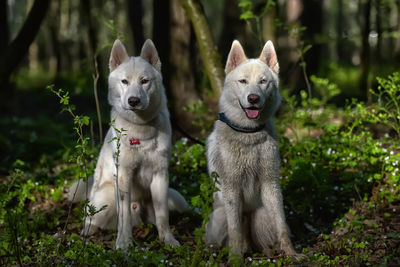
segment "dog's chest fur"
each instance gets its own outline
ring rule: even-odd
[[[255,133],[242,133],[234,131],[222,122],[217,121],[215,129],[209,140],[209,158],[215,171],[219,174],[219,180],[222,187],[229,191],[232,188],[241,188],[241,193],[243,198],[244,210],[252,210],[261,204],[260,191],[263,183],[267,183],[276,178],[270,173],[276,173],[277,168],[279,171],[279,154],[276,142],[266,131],[262,131]]]
[[[168,116],[164,116],[162,112],[154,120],[146,124],[133,124],[120,117],[115,118],[115,127],[118,129],[125,129],[122,133],[119,160],[121,167],[133,170],[131,179],[133,179],[132,185],[134,191],[148,190],[154,174],[159,171],[168,167],[169,156],[171,148],[168,141],[170,138],[170,128],[168,124]]]

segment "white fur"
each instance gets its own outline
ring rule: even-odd
[[[273,116],[281,101],[278,76],[279,67],[275,51],[271,41],[267,42],[259,58],[255,59],[247,59],[239,42],[234,40],[226,65],[227,74],[219,104],[219,108],[233,124],[243,127],[257,128],[265,124],[264,130],[253,133],[244,133],[235,131],[222,121],[215,122],[213,131],[207,140],[207,156],[209,172],[216,172],[219,176],[218,192],[214,194],[214,210],[206,227],[205,241],[209,244],[228,245],[232,253],[241,254],[247,251],[251,247],[260,251],[271,247],[277,246],[288,254],[295,254],[289,236],[284,214],[282,196],[279,181],[279,166],[280,157],[274,131]],[[246,115],[245,108],[251,108],[259,110],[259,118],[250,118]],[[260,100],[256,103],[250,103],[249,94],[257,95]]]
[[[112,127],[108,131],[98,159],[93,181],[89,180],[90,193],[89,202],[98,209],[107,204],[107,209],[86,219],[83,234],[88,235],[92,234],[99,228],[106,228],[119,229],[115,247],[127,250],[132,238],[132,226],[137,225],[143,221],[156,224],[160,240],[170,245],[180,245],[171,232],[169,225],[169,209],[181,212],[188,210],[188,205],[184,198],[176,191],[168,188],[169,182],[168,170],[171,148],[171,129],[166,102],[165,92],[160,71],[161,64],[155,47],[151,40],[147,40],[143,46],[140,57],[129,57],[122,43],[117,39],[112,49],[110,60],[109,90],[108,99],[112,107],[111,118],[116,129],[124,129],[120,142],[119,166],[116,168],[116,140],[111,140],[118,135]],[[73,185],[70,194],[72,199],[74,189],[78,192],[75,200],[83,200],[82,193],[87,185],[81,181],[81,186]],[[132,97],[137,97],[140,101],[136,106],[131,106],[128,100]],[[140,144],[131,145],[129,139],[140,139]]]

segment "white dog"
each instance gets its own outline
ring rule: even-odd
[[[220,190],[214,194],[214,210],[206,227],[205,241],[210,244],[229,245],[233,254],[242,254],[252,247],[260,251],[267,249],[276,245],[288,255],[295,255],[289,236],[289,230],[286,224],[279,178],[279,163],[280,159],[278,147],[275,138],[273,116],[279,105],[281,100],[278,75],[279,67],[274,47],[270,40],[266,43],[258,59],[247,59],[242,47],[238,41],[234,41],[226,63],[226,77],[222,93],[219,102],[219,120],[215,122],[213,131],[207,140],[207,156],[209,171],[218,173],[218,186]]]
[[[162,83],[161,65],[156,48],[151,40],[144,42],[140,57],[129,57],[124,46],[120,41],[116,40],[113,45],[109,62],[110,71],[108,101],[112,107],[111,114],[111,120],[114,126],[109,129],[99,156],[93,180],[89,180],[90,197],[89,202],[98,209],[107,204],[106,209],[86,219],[83,234],[88,235],[93,234],[98,228],[118,228],[116,247],[126,250],[131,243],[132,233],[132,226],[136,225],[143,221],[156,224],[160,240],[170,245],[180,245],[171,232],[169,224],[169,209],[181,212],[189,209],[188,205],[184,198],[176,191],[168,188],[169,182],[168,167],[171,149],[171,129],[164,87]],[[75,195],[75,201],[84,199],[85,186],[80,186],[76,183],[70,190],[69,199]],[[120,147],[117,149],[117,133],[114,129],[123,130],[120,140]],[[119,153],[117,166],[117,151]],[[81,180],[79,184],[84,185]]]

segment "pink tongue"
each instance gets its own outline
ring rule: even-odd
[[[259,114],[259,110],[253,109],[245,109],[245,111],[247,115],[248,118],[253,119],[257,118]]]

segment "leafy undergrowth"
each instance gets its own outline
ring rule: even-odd
[[[197,213],[179,214],[171,214],[171,228],[182,246],[177,248],[171,248],[159,242],[155,225],[143,225],[133,229],[134,245],[127,256],[120,251],[113,250],[116,237],[116,231],[103,230],[86,239],[79,235],[82,225],[82,204],[72,205],[72,212],[68,215],[71,204],[65,200],[68,185],[52,186],[36,184],[28,181],[34,177],[35,173],[18,172],[11,175],[20,182],[2,176],[2,192],[7,186],[15,194],[8,192],[9,198],[3,198],[6,205],[2,205],[2,216],[0,252],[2,265],[14,265],[20,262],[24,265],[74,265],[117,266],[123,265],[134,266],[191,266],[195,251],[200,245],[201,257],[198,266],[226,265],[228,261],[228,250],[214,247],[208,248],[197,242],[196,230],[201,226],[203,218]],[[307,246],[302,240],[295,237],[293,240],[298,252],[302,252],[304,257],[300,259],[286,258],[278,251],[268,257],[263,254],[246,254],[243,262],[246,266],[257,265],[289,266],[340,265],[396,265],[400,263],[400,200],[385,199],[390,191],[398,195],[398,189],[382,181],[374,186],[367,201],[354,201],[343,215],[334,221],[327,222],[324,226],[329,230],[319,233],[308,230]],[[185,163],[185,155],[178,158]],[[291,199],[287,192],[284,198]],[[184,145],[179,142],[175,148]],[[12,188],[5,185],[15,184]],[[189,191],[185,196],[190,199]],[[296,215],[291,215],[294,220]],[[303,218],[299,216],[299,222]],[[339,211],[344,209],[340,206]]]
[[[313,78],[316,87],[329,88],[323,100],[311,99],[303,93],[299,103],[293,98],[286,98],[288,103],[281,113],[277,121],[280,134],[279,142],[282,160],[281,179],[286,216],[293,235],[293,244],[302,257],[286,257],[279,251],[268,251],[268,255],[261,253],[246,253],[239,265],[252,266],[400,266],[400,166],[399,121],[397,117],[399,75],[395,74],[382,82],[376,93],[378,103],[370,107],[358,102],[349,102],[346,110],[338,110],[328,104],[327,99],[335,95],[336,87],[323,79]],[[88,238],[81,237],[79,233],[83,226],[84,204],[71,204],[65,200],[68,188],[73,179],[92,175],[96,160],[98,149],[87,149],[87,137],[79,135],[77,147],[52,155],[43,156],[34,166],[19,160],[14,163],[8,175],[0,178],[0,265],[120,266],[224,266],[228,264],[229,252],[227,248],[206,247],[201,238],[210,209],[215,188],[212,178],[208,177],[204,146],[189,143],[184,139],[177,141],[173,148],[170,170],[170,186],[181,192],[194,208],[191,213],[170,215],[171,230],[183,246],[171,248],[159,242],[157,232],[154,225],[143,225],[132,230],[134,243],[127,254],[113,249],[116,237],[116,231],[100,231]],[[85,117],[75,116],[76,129],[82,129],[87,122]]]

